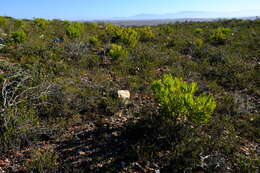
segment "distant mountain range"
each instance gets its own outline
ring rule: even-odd
[[[188,19],[197,18],[221,18],[236,18],[253,17],[260,16],[260,10],[245,10],[245,11],[225,12],[221,12],[201,11],[184,11],[176,13],[160,14],[139,14],[135,16],[125,17],[114,18],[111,20],[151,20],[174,19],[179,19],[190,18]]]

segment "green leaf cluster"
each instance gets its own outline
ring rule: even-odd
[[[127,57],[128,53],[128,52],[123,46],[115,44],[112,44],[111,48],[108,53],[110,55],[112,59],[113,60],[117,60]]]
[[[137,29],[138,32],[140,36],[139,40],[140,39],[142,41],[149,41],[154,38],[155,38],[155,35],[151,27],[147,26],[145,27],[141,27]]]
[[[101,44],[101,42],[98,38],[97,36],[94,36],[89,38],[89,42],[91,45],[96,46]]]
[[[117,26],[115,26],[111,24],[110,24],[108,25],[107,26],[107,30],[108,34],[112,36],[112,41],[116,43],[118,43],[116,42],[122,43],[132,48],[136,46],[138,42],[139,38],[139,36],[137,32],[132,28],[125,28]]]
[[[66,27],[66,33],[69,38],[74,39],[80,37],[82,31],[84,27],[84,25],[78,22],[74,22],[76,23],[69,23]]]
[[[35,20],[33,21],[35,25],[43,29],[44,29],[51,23],[49,21],[42,18],[35,18],[37,19],[33,19]]]
[[[23,43],[27,38],[27,34],[22,30],[18,30],[15,32],[11,33],[11,37],[15,43]]]
[[[202,94],[196,97],[195,98],[195,94],[198,89],[197,84],[193,82],[189,84],[180,78],[174,78],[170,75],[164,75],[162,79],[157,81],[153,82],[152,86],[155,96],[157,100],[160,104],[165,115],[174,119],[176,122],[181,119],[182,121],[187,120],[197,125],[201,125],[209,121],[216,107],[216,103],[214,97],[211,95]]]
[[[0,16],[0,25],[2,25],[3,23],[3,25],[7,23],[8,19],[4,17]]]
[[[224,44],[228,39],[231,32],[231,29],[229,28],[220,27],[214,30],[213,31],[209,39],[212,43],[217,44]]]

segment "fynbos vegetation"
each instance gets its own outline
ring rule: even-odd
[[[148,27],[124,27],[105,24],[84,23],[56,20],[49,21],[44,19],[19,20],[8,17],[0,17],[0,172],[150,172],[168,172],[172,173],[187,172],[214,172],[255,173],[259,172],[260,109],[259,105],[260,93],[259,87],[260,61],[260,20],[222,20],[211,22],[186,22]]]

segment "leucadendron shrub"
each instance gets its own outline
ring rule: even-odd
[[[40,28],[45,29],[50,23],[51,22],[42,18],[35,18],[37,19],[33,19],[35,20],[33,21],[35,25],[39,27]]]
[[[27,38],[27,34],[22,30],[17,30],[16,32],[12,32],[11,35],[11,37],[14,43],[16,43],[20,44],[24,42]]]
[[[128,52],[123,46],[115,44],[112,44],[112,45],[108,53],[110,57],[111,57],[113,61],[121,60],[127,57],[128,53]]]
[[[145,41],[150,41],[155,38],[155,35],[151,27],[149,26],[145,26],[147,27],[143,27],[137,28],[137,30],[140,36],[140,41],[147,42]]]
[[[108,24],[106,28],[106,30],[108,34],[111,38],[111,41],[114,43],[123,43],[125,46],[133,48],[137,45],[139,39],[139,35],[138,34],[134,29],[130,28],[125,28],[117,26],[111,25],[113,24]]]
[[[208,95],[204,93],[198,96],[194,96],[198,88],[197,84],[193,82],[192,83],[188,83],[184,81],[180,78],[174,78],[170,75],[164,75],[162,79],[152,82],[152,89],[155,95],[156,100],[158,101],[161,106],[162,110],[162,114],[168,117],[173,119],[176,123],[180,121],[188,121],[196,125],[201,125],[207,123],[210,119],[216,107],[216,101],[212,95]]]
[[[220,27],[214,30],[213,31],[209,38],[210,42],[214,44],[223,44],[227,41],[228,41],[231,31],[231,29],[229,28]]]
[[[84,25],[78,22],[74,22],[76,23],[71,23],[67,24],[66,28],[66,32],[67,36],[71,39],[74,39],[80,37],[82,31],[84,27]]]

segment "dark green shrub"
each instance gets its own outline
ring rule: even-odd
[[[230,32],[231,34],[231,29],[229,28],[220,27],[214,30],[213,31],[209,38],[210,42],[214,44],[224,44],[229,38]]]
[[[76,23],[69,23],[66,27],[66,33],[69,38],[74,39],[80,37],[82,31],[84,27],[84,25],[78,22],[74,22]]]
[[[198,89],[197,84],[193,82],[193,83],[189,84],[181,79],[179,78],[174,78],[170,75],[165,75],[162,80],[160,80],[153,82],[152,87],[156,98],[162,107],[163,113],[168,117],[173,118],[175,122],[180,119],[182,121],[187,119],[189,121],[197,125],[200,125],[208,122],[216,107],[216,103],[213,96],[211,95],[202,94],[196,97],[194,95]]]
[[[27,38],[27,34],[22,30],[18,30],[18,31],[11,33],[11,37],[15,43],[19,43],[19,44],[24,42]]]

